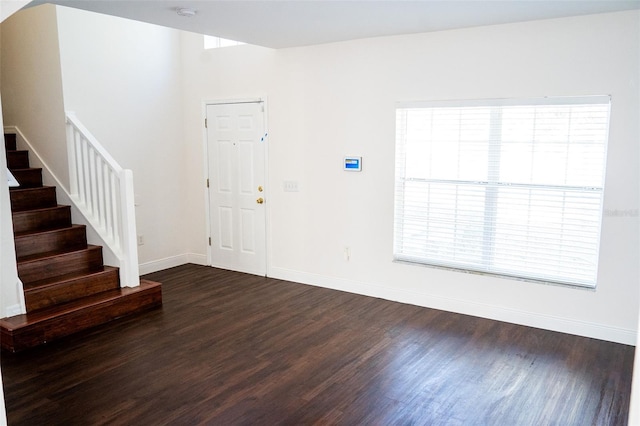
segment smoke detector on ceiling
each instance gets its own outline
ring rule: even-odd
[[[197,10],[189,8],[181,8],[179,7],[175,9],[175,10],[178,15],[184,17],[192,17],[196,15],[197,14]]]

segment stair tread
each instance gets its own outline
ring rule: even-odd
[[[53,233],[60,231],[72,229],[86,228],[86,225],[72,224],[69,226],[67,226],[49,229],[44,230],[26,231],[14,233],[15,238],[19,238],[42,234]]]
[[[117,270],[118,268],[110,266],[104,265],[102,270],[94,271],[89,273],[77,272],[67,274],[59,276],[52,277],[23,284],[24,290],[25,292],[29,291],[33,291],[44,287],[53,286],[62,283],[82,278],[87,277],[108,273],[114,270]]]
[[[77,250],[57,250],[25,256],[17,259],[19,264],[25,263],[33,261],[39,261],[48,258],[55,257],[61,255],[79,252],[86,251],[91,249],[95,249],[101,246],[97,246],[88,244],[86,248],[81,249]]]
[[[0,319],[0,327],[9,331],[36,325],[51,319],[56,318],[100,305],[107,304],[120,298],[153,289],[160,286],[161,284],[147,280],[141,280],[140,286],[131,288],[127,287],[123,287],[115,290],[111,290],[79,299],[63,304],[54,306],[26,314]]]
[[[9,188],[11,192],[31,191],[35,191],[45,189],[54,188],[55,190],[55,186],[51,186],[43,185],[44,186],[27,188],[19,187],[15,187]]]
[[[13,172],[29,171],[33,171],[42,170],[42,168],[37,168],[29,167],[27,168],[15,168],[9,169]]]
[[[62,205],[58,204],[59,205],[48,207],[38,208],[34,209],[17,211],[12,212],[13,215],[25,214],[32,213],[41,212],[45,212],[63,208],[67,208],[70,206],[66,205]]]

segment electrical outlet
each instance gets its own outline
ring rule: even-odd
[[[138,235],[137,238],[137,242],[138,246],[140,246],[144,245],[144,236],[142,235]]]

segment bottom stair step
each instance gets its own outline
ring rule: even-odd
[[[31,313],[0,319],[0,342],[3,350],[15,352],[39,345],[110,321],[124,316],[162,306],[162,297],[161,284],[146,280],[141,280],[140,286],[132,288],[121,288],[86,297],[61,305],[54,306]]]

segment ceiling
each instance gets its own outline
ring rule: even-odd
[[[284,48],[372,37],[425,32],[600,13],[640,9],[640,0],[421,0],[417,1],[401,0],[296,0],[292,1],[270,0],[36,0],[32,4],[53,3],[132,19],[188,31],[216,36],[272,48]],[[176,12],[176,8],[191,8],[197,11],[194,17],[180,17]]]

